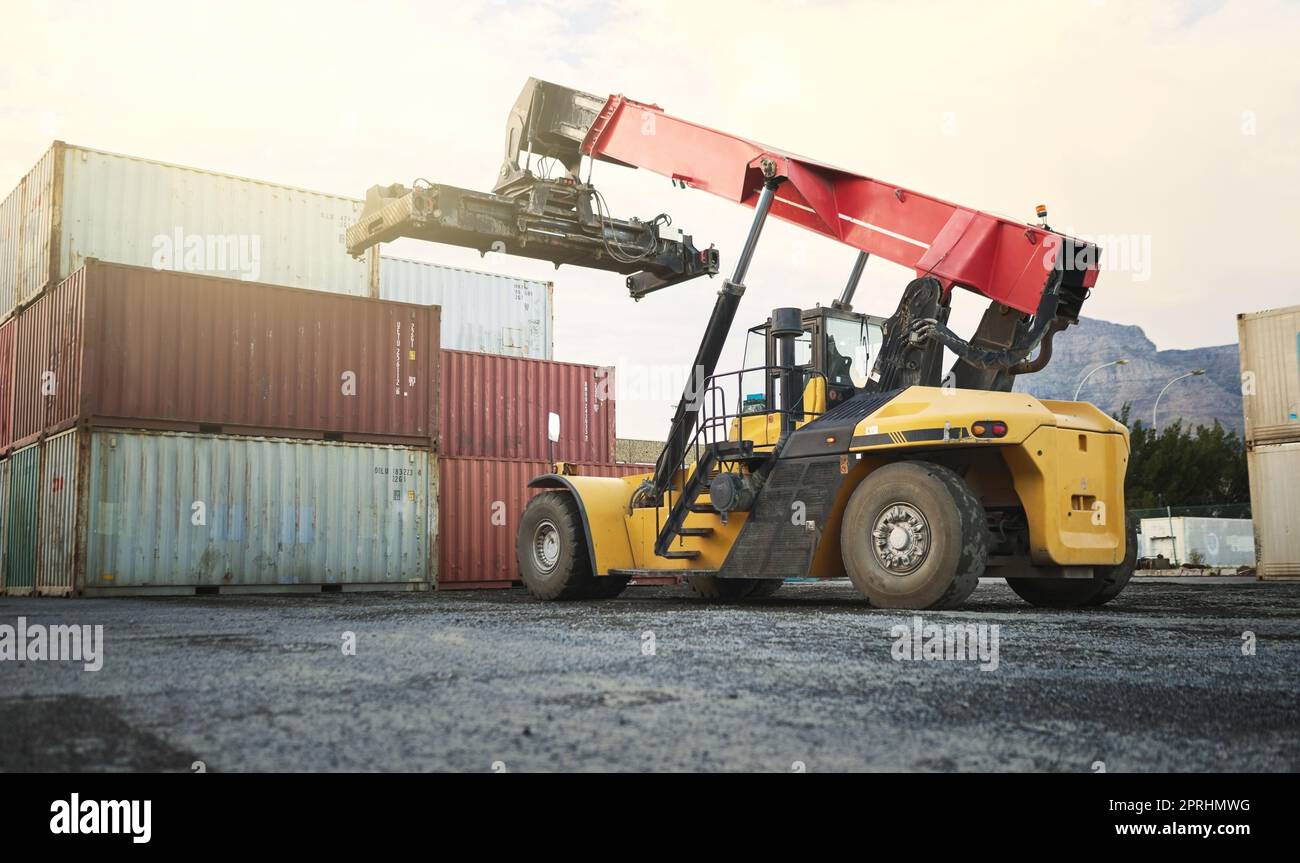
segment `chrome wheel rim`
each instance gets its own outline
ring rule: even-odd
[[[924,515],[915,506],[901,501],[889,504],[880,511],[872,530],[873,550],[878,561],[885,570],[894,575],[903,576],[915,571],[925,560],[931,548],[930,529]]]
[[[558,528],[549,520],[544,520],[537,525],[534,532],[532,547],[534,562],[539,571],[545,574],[553,572],[558,564],[560,555],[560,534]]]

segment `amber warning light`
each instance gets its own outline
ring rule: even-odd
[[[999,438],[1004,437],[1007,433],[1007,426],[1005,422],[994,420],[985,420],[974,423],[971,429],[972,433],[975,437],[986,438]]]

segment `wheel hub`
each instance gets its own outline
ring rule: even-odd
[[[877,518],[873,530],[873,549],[880,564],[888,571],[897,575],[905,575],[916,569],[926,558],[930,547],[930,533],[927,521],[918,509],[908,503],[896,502],[885,507]]]
[[[560,555],[560,534],[554,523],[548,520],[543,520],[535,528],[532,546],[534,562],[538,570],[548,574],[556,568]]]

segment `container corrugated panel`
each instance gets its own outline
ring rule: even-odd
[[[55,433],[76,423],[249,434],[262,434],[437,445],[438,308],[96,262],[90,263],[21,312],[15,396],[15,442],[27,442],[34,435]]]
[[[77,532],[82,570],[72,576],[79,590],[259,587],[322,584],[425,588],[432,577],[430,554],[436,529],[436,460],[427,449],[363,444],[157,432],[77,431],[89,440],[78,511],[82,513]]]
[[[1239,315],[1238,324],[1246,439],[1248,443],[1282,443],[1300,440],[1300,305],[1287,308]]]
[[[448,456],[545,461],[554,460],[607,464],[616,461],[614,379],[612,368],[457,351],[442,351],[442,416],[441,453]],[[552,451],[548,446],[548,413],[555,412],[561,417],[561,436]]]
[[[357,261],[346,254],[343,234],[360,217],[360,200],[55,142],[23,183],[21,252],[12,264],[16,273],[15,299],[20,305],[72,273],[89,258],[147,267],[155,266],[301,288],[363,296],[373,295],[376,274],[369,259]],[[0,280],[0,300],[8,301],[4,282]],[[12,263],[0,258],[0,273]]]
[[[60,293],[80,294],[83,273],[79,272],[53,292],[40,296],[17,317],[17,326],[12,401],[11,431],[12,443],[20,447],[39,438],[46,428],[48,403],[57,396],[58,382],[52,361],[52,349],[57,333],[58,315],[52,310]]]
[[[14,309],[17,304],[17,269],[21,256],[20,252],[23,191],[22,181],[0,203],[0,319],[7,317]]]
[[[79,470],[82,463],[81,454],[82,435],[75,429],[45,440],[42,444],[40,491],[38,497],[38,546],[36,584],[37,592],[44,595],[65,595],[73,592],[79,495]]]
[[[539,491],[526,486],[531,479],[550,472],[551,466],[545,461],[500,460],[444,457],[439,460],[440,484],[439,512],[439,587],[458,586],[504,587],[520,579],[514,547],[516,532],[524,506]],[[590,476],[624,476],[653,472],[653,466],[621,464],[579,464],[578,474]]]
[[[51,271],[53,239],[58,229],[56,223],[59,211],[58,200],[58,183],[63,147],[56,143],[42,157],[22,182],[22,204],[16,299],[19,306],[25,304],[57,278]]]
[[[16,319],[11,319],[0,325],[0,457],[9,452],[12,442],[13,383],[15,368],[17,323]]]
[[[40,445],[34,445],[15,452],[11,458],[7,504],[5,571],[6,593],[11,595],[31,593],[35,588],[38,498],[40,483]]]
[[[553,283],[522,279],[401,258],[381,257],[379,295],[383,299],[426,305],[438,305],[442,308],[441,342],[444,349],[471,351],[545,359],[553,358]]]
[[[0,460],[0,595],[4,594],[5,580],[5,557],[8,544],[7,539],[9,487],[10,463],[8,458]]]
[[[1258,576],[1262,579],[1277,578],[1300,578],[1300,442],[1257,446],[1246,451],[1251,489],[1252,516],[1255,532]]]

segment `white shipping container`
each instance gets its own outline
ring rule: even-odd
[[[1300,441],[1282,444],[1257,446],[1247,450],[1247,456],[1256,547],[1258,559],[1257,574],[1260,579],[1281,578],[1300,578]]]
[[[6,317],[13,308],[16,301],[17,291],[17,268],[23,256],[20,251],[22,216],[25,182],[21,179],[19,183],[0,203],[0,319]]]
[[[56,142],[0,207],[0,319],[93,259],[138,266],[151,266],[352,295],[372,295],[377,276],[375,251],[359,262],[346,253],[343,234],[358,219],[362,204],[358,200]]]
[[[1195,562],[1214,567],[1234,567],[1255,565],[1254,536],[1251,519],[1237,519],[1172,516],[1140,519],[1139,556],[1152,558],[1162,555],[1175,566]]]
[[[427,589],[434,578],[437,486],[435,458],[425,449],[333,442],[157,432],[71,430],[42,443],[37,592],[110,595],[116,592],[188,593],[203,588],[271,591],[336,584],[341,589]]]
[[[401,258],[384,256],[380,258],[379,298],[423,305],[438,305],[442,307],[441,348],[446,349],[481,352],[553,360],[553,283],[522,279]]]
[[[1300,440],[1300,305],[1287,308],[1238,315],[1239,342],[1246,441],[1250,444],[1282,443]]]

